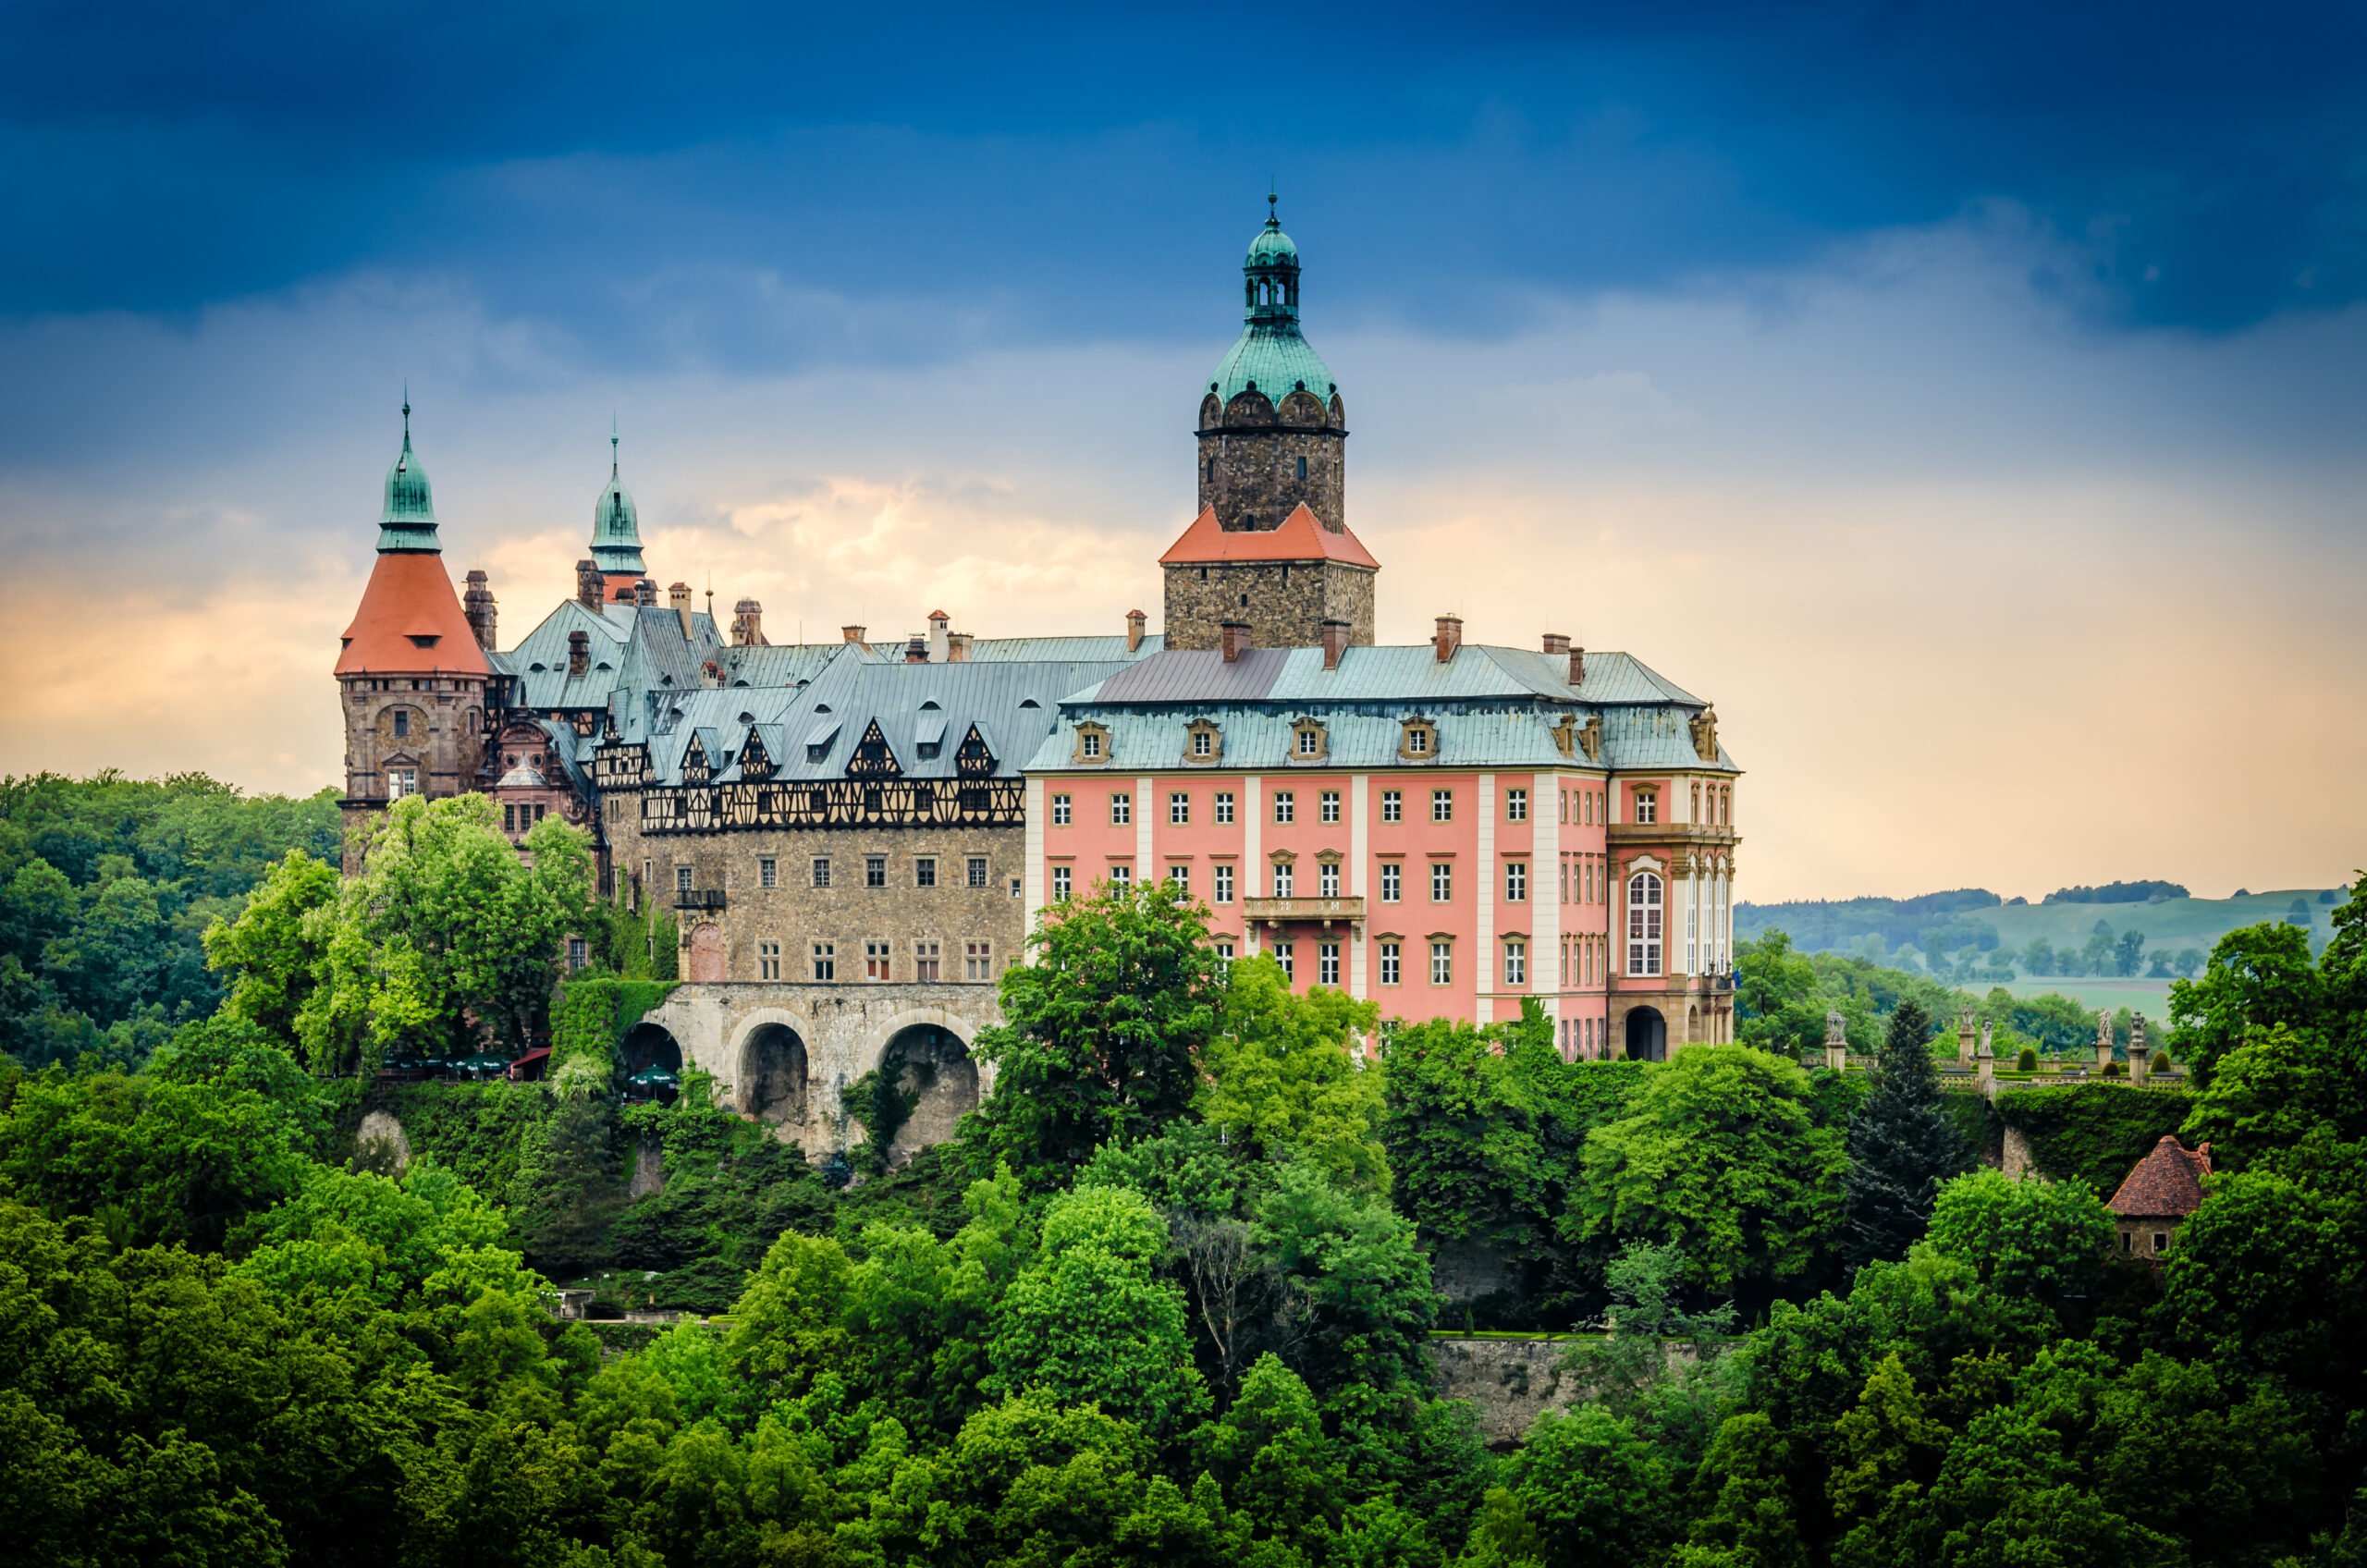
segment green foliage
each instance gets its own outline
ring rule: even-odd
[[[2089,1291],[2100,1279],[2116,1231],[2098,1196],[2074,1182],[2012,1181],[1998,1171],[1984,1170],[1953,1180],[1941,1188],[1930,1219],[1929,1242],[1934,1253],[1968,1264],[1980,1282],[2008,1295],[2027,1297],[2052,1305]]]
[[[1320,1167],[1336,1182],[1383,1192],[1390,1182],[1387,1157],[1375,1130],[1383,1107],[1380,1074],[1363,1069],[1351,1053],[1378,1026],[1379,1007],[1322,986],[1295,994],[1270,956],[1257,955],[1232,965],[1219,1025],[1202,1053],[1207,1080],[1197,1105],[1199,1116],[1257,1158],[1298,1158]]]
[[[2319,1024],[2325,999],[2322,980],[2312,959],[2307,933],[2287,925],[2261,925],[2231,932],[2214,947],[2201,979],[2174,981],[2168,1000],[2178,1054],[2201,1087],[2208,1084],[2220,1059],[2235,1047],[2249,1030],[2281,1025],[2303,1030]]]
[[[2171,1085],[2149,1086],[2141,1091],[2096,1083],[2008,1089],[1999,1094],[1994,1104],[2005,1125],[2020,1132],[2029,1141],[2037,1170],[2053,1180],[2080,1182],[2100,1196],[2109,1196],[2134,1164],[2164,1136],[2177,1132],[2190,1111],[2192,1100],[2182,1088]]]
[[[2027,1072],[2033,1072],[2037,1069],[2039,1061],[2039,1053],[2034,1046],[2025,1045],[2017,1052],[2016,1062],[2017,1071]],[[2163,1064],[2166,1066],[2165,1057]]]
[[[616,1048],[625,1035],[647,1012],[661,1004],[674,987],[671,982],[579,974],[565,981],[551,1010],[551,1070],[554,1074],[572,1061],[587,1062],[604,1084],[615,1069]]]
[[[367,1111],[383,1111],[399,1122],[414,1156],[423,1155],[480,1192],[507,1194],[514,1190],[521,1166],[558,1103],[544,1084],[498,1082],[474,1083],[432,1081],[420,1083],[373,1083],[348,1114],[355,1127]]]
[[[1969,1154],[1942,1106],[1936,1072],[1926,1044],[1930,1023],[1919,1002],[1905,1000],[1893,1014],[1870,1094],[1848,1127],[1845,1254],[1854,1262],[1901,1257],[1924,1231],[1940,1182],[1964,1170]]]

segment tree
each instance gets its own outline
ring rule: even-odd
[[[1991,1169],[1955,1178],[1941,1187],[1931,1216],[1927,1244],[1940,1254],[1970,1264],[1981,1282],[2007,1294],[2030,1298],[2051,1305],[2090,1290],[2101,1276],[2116,1231],[2100,1198],[2080,1183],[2033,1178],[2017,1181]]]
[[[2214,946],[2201,980],[2173,982],[2168,999],[2176,1050],[2198,1086],[2207,1085],[2218,1061],[2252,1028],[2278,1025],[2307,1029],[2318,1022],[2324,1001],[2323,986],[2310,951],[2308,933],[2291,925],[2263,924],[2229,932]]]
[[[1378,1387],[1419,1387],[1425,1374],[1421,1345],[1439,1310],[1428,1257],[1418,1245],[1414,1227],[1375,1195],[1336,1187],[1318,1167],[1299,1164],[1283,1170],[1276,1185],[1257,1206],[1252,1237],[1287,1286],[1283,1317],[1293,1362],[1318,1388],[1329,1389],[1352,1380]]]
[[[1567,1415],[1549,1411],[1539,1416],[1504,1468],[1504,1486],[1490,1494],[1463,1562],[1471,1568],[1527,1562],[1545,1568],[1626,1568],[1656,1562],[1674,1524],[1669,1475],[1655,1451],[1625,1422],[1598,1406],[1582,1403]]]
[[[234,920],[217,916],[205,932],[203,942],[207,963],[229,983],[222,1014],[250,1023],[276,1039],[292,1044],[297,1038],[299,1018],[318,982],[325,955],[325,922],[314,913],[335,902],[339,881],[337,869],[300,851],[293,851],[271,867]]]
[[[1202,1118],[1254,1158],[1292,1157],[1307,1160],[1343,1184],[1385,1192],[1390,1180],[1386,1154],[1375,1132],[1382,1109],[1381,1074],[1363,1067],[1352,1053],[1378,1024],[1379,1008],[1324,986],[1295,994],[1271,957],[1258,955],[1232,965],[1220,1020],[1202,1054],[1207,1078],[1196,1106]]]
[[[1519,1254],[1536,1248],[1549,1230],[1550,1176],[1541,1139],[1538,1109],[1505,1049],[1504,1032],[1443,1019],[1401,1028],[1383,1041],[1384,1106],[1382,1132],[1394,1181],[1394,1204],[1431,1239],[1484,1243]]]
[[[2115,954],[2115,973],[2123,976],[2134,976],[2141,964],[2146,937],[2143,932],[2132,930],[2122,934],[2117,940]]]
[[[2024,949],[2020,961],[2021,968],[2027,974],[2037,977],[2047,977],[2056,973],[2056,958],[2054,947],[2045,937],[2034,937]]]
[[[1144,1137],[1185,1110],[1198,1087],[1200,1057],[1216,1031],[1225,969],[1207,937],[1204,913],[1171,882],[1143,886],[1110,888],[1052,910],[1032,937],[1036,958],[1006,971],[1000,985],[1004,1023],[981,1031],[974,1054],[996,1066],[995,1093],[964,1124],[992,1160],[1008,1164],[1029,1189],[1043,1190],[1064,1180],[1105,1141]]]
[[[2190,979],[2204,962],[2206,956],[2200,949],[2189,947],[2178,950],[2171,962],[2171,967],[2179,977]]]
[[[1736,1036],[1741,1043],[1785,1056],[1797,1056],[1801,1049],[1823,1041],[1826,1002],[1813,962],[1794,950],[1789,936],[1772,928],[1760,940],[1738,944],[1735,962]]]
[[[1741,1046],[1689,1047],[1650,1078],[1632,1115],[1598,1129],[1584,1147],[1582,1178],[1564,1224],[1585,1239],[1600,1236],[1673,1242],[1684,1250],[1694,1282],[1717,1290],[1765,1286],[1805,1271],[1831,1236],[1840,1214],[1839,1181],[1847,1161],[1840,1133],[1814,1123],[1808,1076],[1797,1065]]]
[[[1921,1004],[1909,998],[1894,1011],[1870,1093],[1849,1127],[1844,1253],[1853,1263],[1900,1257],[1925,1229],[1940,1182],[1964,1169],[1967,1150],[1942,1106],[1936,1072],[1925,1042],[1931,1023]]]

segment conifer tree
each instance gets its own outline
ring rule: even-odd
[[[1891,1018],[1870,1094],[1849,1128],[1844,1251],[1852,1265],[1903,1257],[1910,1244],[1924,1233],[1939,1183],[1962,1170],[1967,1160],[1962,1140],[1943,1111],[1936,1072],[1926,1045],[1931,1018],[1919,1002],[1903,998]]]

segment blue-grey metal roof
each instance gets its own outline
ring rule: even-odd
[[[1123,634],[1110,635],[1058,636],[972,640],[967,663],[1002,662],[1127,661],[1147,658],[1163,650],[1163,636],[1147,635],[1138,648],[1129,653]]]
[[[746,645],[728,647],[718,660],[728,671],[727,683],[735,687],[790,687],[811,680],[845,643],[841,643],[768,645]]]

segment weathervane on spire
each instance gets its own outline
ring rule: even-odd
[[[619,463],[618,447],[619,440],[617,416],[612,410],[612,431],[611,435],[612,456],[612,482],[619,478]]]

